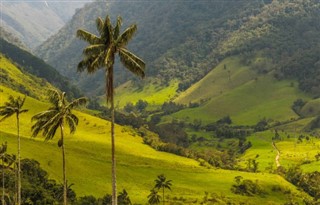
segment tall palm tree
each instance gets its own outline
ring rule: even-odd
[[[165,201],[164,194],[164,190],[167,189],[171,190],[172,182],[171,184],[172,180],[167,180],[165,176],[162,174],[160,175],[159,175],[155,181],[155,187],[153,187],[159,190],[162,189],[163,193],[162,200],[164,205]]]
[[[20,150],[20,114],[24,113],[28,111],[27,109],[22,109],[23,106],[25,101],[26,97],[22,98],[20,96],[16,98],[10,95],[8,100],[9,101],[5,102],[5,105],[0,107],[0,116],[4,116],[3,117],[0,121],[1,122],[7,118],[15,114],[16,116],[17,127],[18,155],[18,159],[17,182],[17,204],[20,205],[21,203],[21,166],[20,159],[21,161]]]
[[[152,189],[151,191],[150,189],[150,194],[148,195],[149,201],[148,199],[149,204],[159,204],[160,202],[160,198],[162,197],[158,194],[158,190],[154,189]]]
[[[87,103],[87,98],[79,98],[70,102],[67,101],[65,92],[61,92],[57,90],[49,90],[48,95],[49,93],[49,102],[53,105],[48,110],[41,112],[37,114],[32,117],[32,121],[36,121],[32,128],[33,132],[31,136],[36,137],[41,131],[43,136],[45,136],[45,140],[49,140],[53,138],[57,130],[60,129],[60,140],[58,141],[58,145],[62,150],[63,172],[64,194],[63,199],[64,205],[68,204],[67,203],[67,185],[66,172],[65,151],[64,140],[65,126],[68,126],[70,130],[70,134],[74,133],[78,124],[79,120],[77,116],[72,113],[72,109]]]
[[[106,16],[105,20],[101,19],[100,17],[96,19],[96,25],[99,35],[98,36],[80,28],[77,32],[77,37],[89,43],[89,44],[83,51],[84,58],[78,65],[78,71],[82,72],[86,70],[89,73],[94,73],[98,70],[103,68],[105,69],[106,91],[106,98],[107,104],[110,104],[111,112],[111,149],[112,171],[112,205],[117,205],[116,180],[116,169],[115,150],[114,127],[114,75],[113,77],[115,57],[118,53],[121,62],[128,70],[142,78],[145,76],[144,68],[145,70],[145,64],[142,59],[141,59],[128,50],[127,50],[126,46],[133,37],[138,27],[134,24],[130,26],[120,35],[120,30],[122,23],[122,18],[118,16],[116,25],[113,28],[109,16]]]

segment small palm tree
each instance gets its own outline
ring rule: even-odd
[[[1,122],[7,118],[8,118],[15,114],[16,115],[17,127],[18,155],[18,161],[17,180],[18,187],[17,192],[17,204],[20,205],[21,203],[21,165],[20,160],[21,162],[20,149],[20,114],[24,113],[28,111],[27,109],[22,109],[23,106],[25,101],[26,97],[22,98],[20,96],[16,98],[10,95],[8,100],[9,101],[5,102],[5,105],[0,107],[0,116],[4,116],[3,117],[0,121]]]
[[[63,179],[64,189],[63,194],[64,192],[63,199],[64,205],[68,204],[67,203],[67,185],[66,172],[65,151],[64,140],[65,126],[68,126],[70,130],[70,134],[74,133],[78,124],[79,120],[77,116],[72,113],[72,109],[78,107],[87,103],[87,98],[79,98],[69,103],[66,98],[66,92],[61,92],[57,90],[49,90],[49,102],[53,105],[47,110],[39,113],[32,117],[32,121],[35,121],[35,123],[32,127],[33,135],[31,136],[36,137],[41,131],[44,137],[45,135],[45,140],[49,140],[53,138],[57,130],[60,129],[60,140],[58,141],[58,145],[62,150],[63,172]]]
[[[84,58],[78,65],[78,71],[82,72],[86,70],[89,73],[94,73],[101,68],[105,68],[106,92],[106,98],[107,104],[110,103],[111,113],[111,146],[112,176],[112,205],[117,205],[116,180],[116,169],[115,150],[114,127],[114,76],[113,78],[115,57],[118,53],[121,62],[129,71],[143,78],[145,74],[144,70],[145,68],[145,64],[142,59],[141,59],[128,50],[127,50],[126,46],[133,37],[138,27],[134,24],[130,26],[120,35],[120,30],[122,23],[122,18],[118,16],[116,25],[113,28],[110,19],[107,15],[104,21],[100,17],[96,19],[96,25],[99,35],[97,36],[80,28],[77,32],[77,37],[89,43],[89,45],[83,50]]]
[[[155,183],[156,183],[154,188],[158,189],[158,190],[162,189],[163,194],[162,198],[163,204],[165,203],[164,192],[165,189],[167,189],[171,190],[172,182],[171,184],[172,180],[167,180],[165,176],[162,174],[160,175],[159,175],[155,181]]]
[[[153,205],[154,204],[159,204],[160,202],[160,198],[162,197],[158,194],[158,190],[154,189],[153,189],[149,191],[151,192],[150,193],[148,196],[149,201],[148,199],[149,204]]]
[[[124,188],[123,191],[119,193],[118,198],[118,200],[119,204],[124,205],[132,205],[131,201],[127,192]]]

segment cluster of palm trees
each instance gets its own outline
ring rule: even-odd
[[[112,205],[117,205],[116,172],[115,146],[114,125],[115,118],[114,111],[114,80],[113,73],[116,54],[118,54],[121,62],[127,69],[139,77],[143,78],[145,74],[145,62],[128,50],[126,46],[132,38],[138,27],[134,24],[130,26],[122,33],[120,33],[122,22],[122,18],[118,17],[114,27],[108,15],[104,20],[100,17],[96,19],[96,25],[99,36],[82,29],[77,30],[77,37],[89,43],[89,44],[83,51],[84,58],[78,65],[78,72],[86,71],[89,73],[93,73],[100,69],[105,69],[106,91],[106,100],[111,109],[111,135],[112,185]],[[41,133],[45,136],[45,140],[51,140],[55,135],[57,130],[60,129],[60,139],[58,143],[62,150],[63,166],[64,198],[64,205],[67,205],[67,186],[65,162],[64,130],[67,125],[70,129],[70,133],[74,133],[79,120],[71,111],[74,108],[86,104],[87,100],[84,98],[79,98],[69,103],[66,98],[66,94],[57,90],[49,90],[49,102],[53,105],[49,109],[33,116],[32,119],[35,123],[32,127],[32,136],[34,137]],[[0,115],[4,116],[0,121],[4,120],[14,114],[16,114],[17,121],[18,155],[17,199],[17,204],[21,205],[21,187],[20,148],[19,119],[20,114],[29,111],[22,108],[26,98],[10,96],[8,102],[4,106],[0,107]]]
[[[31,128],[33,132],[32,135],[33,137],[37,136],[41,131],[44,137],[45,135],[45,140],[49,140],[53,138],[57,130],[60,129],[61,132],[60,137],[61,137],[57,145],[62,148],[63,166],[64,198],[64,204],[67,205],[67,187],[66,174],[65,159],[64,136],[64,128],[66,124],[70,129],[70,133],[74,133],[78,124],[79,120],[72,112],[72,108],[73,109],[87,103],[87,98],[79,98],[69,103],[66,98],[66,94],[57,90],[49,90],[48,92],[49,98],[49,102],[53,105],[47,110],[39,113],[32,117],[32,121],[35,121],[35,124]],[[0,122],[9,117],[15,114],[17,121],[17,143],[18,147],[17,158],[17,190],[16,203],[19,205],[21,204],[21,162],[20,123],[20,114],[29,111],[22,108],[24,104],[26,97],[22,98],[20,96],[16,98],[9,96],[9,100],[4,104],[6,105],[0,107],[0,116],[4,116],[0,121]],[[6,146],[3,145],[0,153],[2,156],[2,162],[4,162],[4,158],[6,150]],[[4,193],[2,193],[2,201],[4,204]],[[4,192],[4,186],[3,189]]]

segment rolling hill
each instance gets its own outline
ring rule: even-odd
[[[143,143],[143,138],[132,128],[116,125],[117,156],[118,164],[117,169],[119,190],[126,188],[133,202],[142,204],[146,202],[149,191],[153,185],[153,180],[161,173],[165,174],[168,178],[173,180],[172,192],[165,194],[170,196],[170,200],[186,204],[202,200],[206,191],[222,203],[233,202],[245,202],[249,200],[251,204],[262,203],[280,204],[286,202],[289,198],[298,201],[308,197],[278,175],[265,173],[253,173],[215,169],[210,169],[200,166],[198,161],[155,150]],[[68,181],[74,184],[73,188],[79,196],[89,195],[102,196],[111,191],[110,168],[110,141],[108,140],[109,122],[80,111],[75,111],[81,120],[75,135],[66,137],[67,169]],[[61,181],[61,154],[57,144],[57,138],[46,143],[41,138],[30,138],[31,116],[49,107],[45,101],[40,101],[32,97],[28,96],[24,107],[30,111],[21,115],[22,156],[35,159],[40,162],[41,166],[48,171],[51,178]],[[52,87],[30,74],[24,74],[9,60],[2,56],[0,62],[11,84],[1,81],[0,89],[1,95],[0,104],[4,103],[9,95],[17,96],[22,94],[13,90],[20,81],[25,82],[25,88],[29,91],[31,96],[35,95],[40,99],[45,98],[44,87]],[[252,197],[236,195],[230,191],[236,176],[241,176],[245,179],[256,181],[264,192],[261,196]],[[1,140],[8,142],[10,153],[16,153],[16,127],[14,118],[10,118],[0,123],[0,132]],[[273,187],[278,187],[283,191],[275,192]]]
[[[310,96],[300,91],[297,87],[297,82],[294,80],[279,80],[275,79],[272,71],[266,74],[260,74],[255,71],[251,65],[243,65],[241,62],[241,57],[232,57],[224,60],[204,78],[182,93],[175,99],[175,102],[185,104],[192,102],[204,101],[199,107],[186,109],[171,115],[175,118],[184,119],[188,118],[190,122],[196,119],[201,120],[206,124],[214,122],[226,116],[230,116],[234,124],[241,125],[253,125],[265,118],[274,121],[284,121],[300,117],[290,108],[295,100],[301,98],[307,100],[311,100]]]

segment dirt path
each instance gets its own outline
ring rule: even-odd
[[[277,154],[275,158],[276,166],[279,167],[281,166],[279,161],[280,157],[280,152],[278,148],[276,146],[274,140],[272,143],[273,148],[277,151]]]

